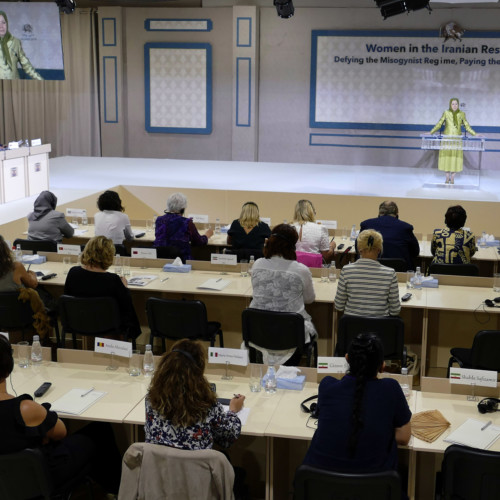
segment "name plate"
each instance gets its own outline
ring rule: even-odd
[[[317,223],[324,227],[325,227],[328,229],[337,229],[337,221],[335,220],[317,220]]]
[[[349,365],[345,358],[346,357],[322,357],[318,356],[317,373],[346,373],[349,368]]]
[[[19,149],[19,145],[18,142],[9,142],[8,145],[8,149]]]
[[[236,255],[224,254],[211,254],[211,263],[214,264],[218,264],[236,266],[237,264],[237,257]]]
[[[94,351],[100,353],[111,354],[122,357],[129,358],[132,356],[132,343],[128,342],[111,339],[104,338],[100,338],[96,337]]]
[[[86,217],[87,215],[87,211],[86,209],[68,208],[66,210],[66,216],[71,217]]]
[[[81,249],[80,245],[61,244],[57,244],[57,253],[59,254],[72,255],[80,255],[81,251]]]
[[[271,218],[269,217],[260,217],[260,220],[265,223],[269,226],[271,226]]]
[[[214,364],[224,364],[228,363],[232,365],[244,366],[248,366],[248,351],[244,349],[221,348],[209,347],[208,356],[208,362]]]
[[[198,214],[188,214],[188,218],[192,218],[194,223],[207,223],[209,222],[209,218],[208,215]]]
[[[36,139],[32,139],[31,141],[31,145],[32,147],[34,146],[38,146],[42,145],[42,142],[40,138]]]
[[[497,372],[495,371],[480,370],[460,368],[452,368],[450,370],[450,375],[449,380],[451,384],[473,385],[477,386],[492,387],[497,388]]]
[[[131,257],[133,258],[152,259],[156,259],[157,257],[157,252],[156,248],[142,248],[138,247],[140,248],[131,248]]]

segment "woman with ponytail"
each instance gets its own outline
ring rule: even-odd
[[[319,413],[318,426],[304,461],[305,464],[339,472],[374,472],[397,469],[397,445],[407,445],[411,434],[411,413],[404,395],[398,382],[390,378],[377,378],[377,374],[383,370],[384,366],[382,342],[375,334],[361,333],[351,342],[346,357],[350,367],[347,373],[341,380],[326,376],[319,385],[318,405]]]

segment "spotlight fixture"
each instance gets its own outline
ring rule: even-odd
[[[294,8],[292,0],[274,0],[274,4],[276,8],[278,16],[281,18],[287,19],[293,16],[294,14]]]
[[[58,6],[61,12],[66,13],[64,14],[69,14],[73,13],[76,7],[76,3],[75,0],[55,0],[55,2]]]
[[[375,0],[377,5],[380,9],[384,20],[390,17],[407,12],[419,10],[425,8],[429,10],[430,13],[432,10],[429,5],[429,0]]]

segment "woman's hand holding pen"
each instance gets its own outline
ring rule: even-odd
[[[234,412],[237,413],[242,409],[244,403],[245,397],[246,396],[242,395],[239,394],[234,396],[231,400],[229,404],[229,410]]]

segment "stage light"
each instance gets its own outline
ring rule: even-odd
[[[390,17],[407,12],[414,11],[426,8],[431,11],[429,4],[429,0],[375,0],[377,5],[380,9],[384,20]]]
[[[75,0],[55,0],[55,2],[58,6],[61,12],[66,13],[64,14],[69,14],[73,13],[76,7],[76,3]]]
[[[278,16],[281,18],[287,19],[293,16],[294,14],[294,8],[292,0],[274,0],[274,4],[276,8]]]

